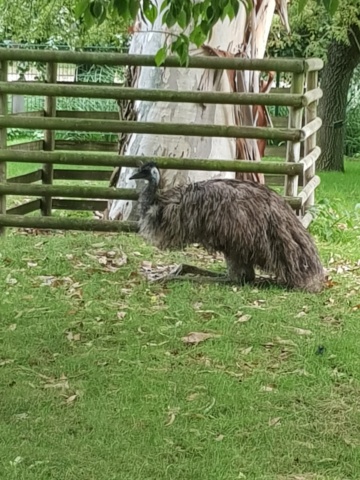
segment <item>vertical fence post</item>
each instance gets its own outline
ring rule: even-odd
[[[312,71],[307,73],[307,92],[317,88],[318,84],[318,71]],[[315,101],[305,108],[305,114],[306,124],[313,120],[317,117],[317,101]],[[305,140],[305,155],[311,152],[316,146],[316,132],[315,132]],[[315,176],[315,172],[316,168],[315,163],[306,170],[304,177],[304,186]],[[310,207],[314,205],[315,199],[315,190],[313,191],[305,203],[304,208],[306,210]]]
[[[7,94],[0,93],[0,115],[6,115],[8,111],[8,98]],[[0,62],[0,81],[6,82],[8,79],[8,61],[4,60]],[[7,149],[7,128],[0,128],[0,149]],[[0,162],[0,183],[5,183],[7,176],[7,167],[6,162]],[[6,214],[6,195],[0,195],[0,214]],[[0,227],[0,235],[5,235],[6,229],[5,227]]]
[[[289,128],[293,128],[300,129],[302,126],[303,107],[289,107],[289,120],[288,124]],[[300,162],[300,156],[301,143],[299,142],[288,141],[287,143],[286,162]],[[297,196],[298,192],[298,176],[292,176],[286,175],[285,180],[285,196]],[[304,84],[304,73],[295,73],[292,75],[291,94],[303,94]]]
[[[47,96],[45,100],[45,117],[56,117],[56,97],[51,97]],[[55,131],[50,130],[46,130],[44,137],[44,151],[53,151],[55,148]],[[50,185],[53,183],[53,164],[44,164],[42,167],[42,183]],[[52,199],[49,195],[42,198],[41,207],[41,212],[43,216],[51,216],[52,210]],[[47,83],[56,83],[57,79],[57,64],[52,62],[47,64]]]

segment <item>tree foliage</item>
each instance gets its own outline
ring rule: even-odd
[[[10,42],[24,44],[42,44],[54,47],[64,45],[73,48],[80,48],[84,46],[95,45],[99,46],[122,45],[127,32],[127,26],[124,20],[109,16],[103,22],[100,29],[95,22],[91,25],[78,16],[77,3],[72,0],[14,0],[10,1],[0,0],[2,11],[0,18],[0,37],[2,42]]]
[[[360,0],[343,0],[341,7],[332,16],[323,4],[313,0],[308,0],[305,6],[301,9],[302,0],[296,0],[290,4],[288,12],[291,29],[291,35],[284,35],[283,27],[279,21],[275,19],[269,39],[268,46],[268,51],[271,56],[319,57],[326,60],[329,44],[333,40],[349,44],[349,37],[352,33],[355,26],[360,26]]]
[[[213,27],[217,22],[226,18],[233,19],[239,11],[241,3],[245,5],[247,11],[250,11],[252,3],[250,0],[201,0],[197,1],[191,0],[163,0],[158,3],[154,0],[76,0],[75,10],[78,19],[82,19],[87,27],[91,28],[95,23],[101,24],[110,18],[120,18],[127,22],[134,21],[138,14],[144,19],[153,24],[158,15],[162,16],[162,24],[169,28],[176,27],[181,31],[171,44],[171,51],[177,53],[182,61],[186,61],[190,42],[200,47],[211,33]],[[339,0],[315,0],[330,14],[334,14],[338,7]],[[158,54],[157,58],[159,65],[164,59],[167,52],[164,46]],[[297,7],[299,12],[303,11],[309,0],[298,0]]]
[[[2,11],[0,19],[0,34],[3,40],[31,43],[46,43],[53,46],[63,44],[73,47],[81,47],[85,45],[100,45],[119,44],[126,35],[127,29],[133,23],[138,15],[152,24],[160,14],[163,25],[168,28],[175,28],[178,33],[172,37],[170,49],[186,62],[190,43],[201,46],[210,35],[213,27],[218,21],[226,18],[233,19],[239,11],[241,3],[245,5],[248,12],[251,8],[252,2],[247,0],[160,0],[19,0],[0,0]],[[297,0],[296,5],[297,11],[308,15],[310,3],[321,7],[324,12],[334,13],[338,5],[338,0]],[[157,59],[159,65],[168,53],[165,46],[158,52]],[[348,16],[344,9],[337,9],[335,16],[344,16],[344,21],[348,20]],[[356,11],[356,4],[351,10]],[[319,19],[314,17],[313,22]]]

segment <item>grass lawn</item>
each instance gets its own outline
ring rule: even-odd
[[[360,213],[356,206],[360,201],[360,163],[348,161],[346,174],[324,174],[318,196],[325,207],[313,228],[323,260],[332,278],[330,287],[318,296],[273,288],[269,290],[175,283],[165,287],[148,283],[141,272],[154,266],[183,261],[222,268],[221,259],[213,257],[194,247],[179,253],[160,253],[133,235],[74,234],[32,235],[13,232],[0,239],[0,340],[0,479],[49,480],[232,480],[239,479],[270,480],[357,479],[360,471],[360,357],[359,353],[360,289]],[[193,346],[182,340],[191,332],[207,333],[213,336]]]

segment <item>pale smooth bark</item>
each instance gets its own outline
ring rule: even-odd
[[[232,160],[239,157],[260,162],[260,156],[256,140],[245,140],[240,151],[234,139],[134,134],[129,138],[125,154],[143,156],[145,162],[147,156],[167,156]],[[210,48],[227,52],[232,55],[239,54],[249,58],[263,58],[271,23],[276,7],[275,0],[258,0],[253,10],[247,16],[245,8],[241,6],[239,13],[233,21],[226,20],[215,25],[211,36],[205,44]],[[134,105],[138,121],[152,121],[201,124],[235,125],[255,124],[256,120],[253,116],[251,107],[240,107],[228,105],[216,105],[157,103],[138,101]],[[153,88],[196,91],[196,90],[234,92],[228,73],[211,70],[194,69],[141,67],[137,69],[135,86],[142,88]],[[167,34],[161,23],[160,17],[152,27],[139,21],[136,25],[130,48],[130,53],[143,54],[155,54],[163,45],[165,41],[171,41],[171,36]],[[178,184],[214,178],[234,178],[234,173],[214,172],[163,170],[161,188],[168,188]],[[116,200],[110,206],[109,219],[129,220],[136,217],[135,202]],[[259,92],[259,72],[247,72],[236,76],[238,91]],[[139,183],[129,179],[134,169],[122,168],[117,183],[117,188],[139,188]],[[210,54],[208,50],[192,48],[191,55],[199,55]],[[286,0],[281,9],[286,14]]]

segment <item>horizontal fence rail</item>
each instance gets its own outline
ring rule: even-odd
[[[114,232],[136,232],[138,229],[136,222],[123,222],[87,219],[75,218],[67,218],[45,217],[36,216],[30,217],[25,217],[17,215],[8,215],[0,214],[0,226],[5,227],[27,228],[46,229],[74,230],[85,231]]]
[[[64,199],[54,198],[52,205],[53,209],[63,210],[86,211],[104,211],[108,205],[106,200],[97,200],[93,199],[89,200],[69,199]]]
[[[46,84],[37,82],[32,83],[28,82],[0,82],[0,91],[9,94],[66,97],[77,97],[122,100],[137,100],[158,102],[191,103],[245,105],[290,106],[297,107],[306,106],[307,102],[307,96],[300,94],[285,94],[287,95],[272,93],[237,93],[215,92],[185,91],[148,89],[141,89],[126,87],[98,86],[95,84],[90,86]],[[320,97],[321,89],[318,90],[316,99]]]
[[[12,183],[10,184],[0,184],[0,194],[11,195],[39,196],[64,197],[72,198],[76,197],[81,198],[104,199],[112,199],[137,200],[138,196],[138,192],[134,189],[123,189],[102,187],[84,186],[54,185],[36,185],[28,184]]]
[[[156,67],[155,56],[151,55],[144,55],[98,52],[83,52],[51,50],[30,50],[10,48],[0,48],[0,61],[8,60],[19,61],[82,64],[92,64],[94,65]],[[204,56],[190,56],[187,65],[181,65],[180,61],[176,56],[167,57],[163,65],[165,67],[202,68],[206,69],[227,70],[251,70],[300,73],[323,69],[323,61],[319,59],[289,59],[283,58],[261,59],[231,58]]]
[[[136,200],[138,199],[139,193],[134,189],[85,186],[51,185],[38,185],[14,183],[8,184],[0,184],[0,195],[15,195],[38,196],[43,196],[75,198],[107,199]],[[295,197],[285,196],[284,198],[295,211],[300,208],[302,204],[302,199],[299,197]]]
[[[161,169],[193,170],[232,172],[281,174],[298,175],[303,173],[304,166],[299,163],[285,163],[224,160],[196,159],[196,165],[193,159],[166,157],[156,157],[122,156],[114,154],[79,153],[55,151],[50,152],[38,151],[12,151],[0,150],[0,161],[31,163],[47,163],[63,165],[87,165],[85,166],[131,167],[135,168],[139,166],[141,161],[151,161],[156,163]]]
[[[260,128],[258,127],[213,125],[204,125],[151,122],[104,120],[83,119],[27,117],[0,115],[0,128],[12,128],[57,130],[91,132],[118,133],[155,134],[161,135],[202,136],[224,138],[239,138],[260,139],[283,140],[298,142],[304,137],[301,130],[297,129],[280,129],[265,127]]]

